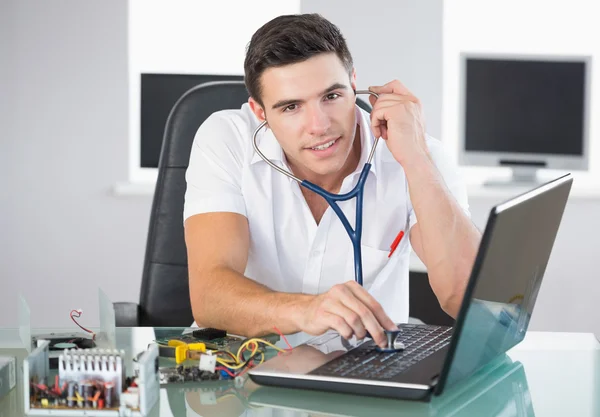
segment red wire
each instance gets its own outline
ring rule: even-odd
[[[237,360],[236,356],[232,353],[228,351],[218,351],[218,353],[224,353],[230,356],[233,360],[237,362]]]
[[[274,328],[281,337],[282,337],[289,348],[285,350],[292,350],[293,348],[285,336],[278,328],[274,326]]]
[[[70,313],[70,316],[73,322],[79,327],[83,330],[93,335],[93,339],[95,339],[95,333],[92,331],[82,326],[77,322],[73,316],[75,315],[73,314],[77,314],[76,318],[77,317],[78,319],[81,315],[81,313],[80,312],[76,310],[72,310]]]
[[[251,369],[251,367],[247,367],[247,368],[243,370],[240,374],[237,375],[240,376],[241,376],[245,374],[245,373]]]

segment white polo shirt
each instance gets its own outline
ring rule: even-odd
[[[184,219],[197,214],[211,212],[232,212],[241,214],[249,220],[250,246],[245,276],[276,291],[315,294],[326,292],[334,285],[354,279],[354,259],[351,241],[340,221],[331,208],[327,209],[318,226],[302,194],[298,183],[273,169],[255,153],[252,144],[252,135],[259,123],[246,102],[239,110],[220,111],[210,116],[200,127],[195,137],[186,174],[187,187],[185,196]],[[380,139],[364,189],[362,247],[363,285],[382,305],[394,322],[406,322],[408,318],[408,286],[410,246],[409,230],[417,221],[410,199],[406,177],[401,166],[390,153],[384,140]],[[438,140],[428,137],[427,141],[432,158],[441,173],[448,187],[464,210],[468,213],[467,193],[456,166],[451,164]],[[368,113],[356,107],[357,119],[361,129],[362,155],[355,172],[344,179],[340,193],[346,193],[354,187],[374,142]],[[276,164],[289,170],[282,149],[270,129],[262,129],[257,139],[262,153]],[[339,203],[354,228],[356,199]],[[401,229],[406,235],[391,257],[388,257],[390,246]]]

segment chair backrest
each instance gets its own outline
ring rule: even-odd
[[[248,100],[248,94],[243,81],[221,81],[201,84],[187,91],[177,102],[171,111],[166,123],[158,170],[158,175],[150,218],[140,295],[140,326],[189,326],[193,321],[189,292],[187,254],[184,236],[183,217],[184,196],[186,188],[185,176],[194,137],[199,127],[213,112],[225,109],[237,109]]]

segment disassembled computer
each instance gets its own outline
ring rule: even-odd
[[[158,399],[159,392],[158,365],[158,346],[152,345],[138,357],[132,376],[127,377],[124,361],[124,352],[110,349],[75,349],[65,350],[59,358],[58,373],[52,377],[49,366],[49,342],[41,340],[35,350],[23,362],[25,410],[26,415],[56,415],[58,411],[62,412],[71,411],[70,415],[83,414],[87,416],[124,416],[141,417],[147,415]]]

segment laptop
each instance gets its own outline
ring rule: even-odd
[[[528,327],[538,293],[564,211],[573,181],[570,173],[496,206],[491,209],[458,315],[453,327],[410,324],[399,324],[400,331],[396,341],[404,345],[404,350],[393,352],[381,352],[370,338],[360,341],[354,338],[347,340],[334,332],[328,332],[296,347],[288,354],[278,356],[249,371],[250,378],[259,385],[306,389],[402,399],[429,401],[433,395],[440,395],[446,388],[466,379],[523,340]]]

